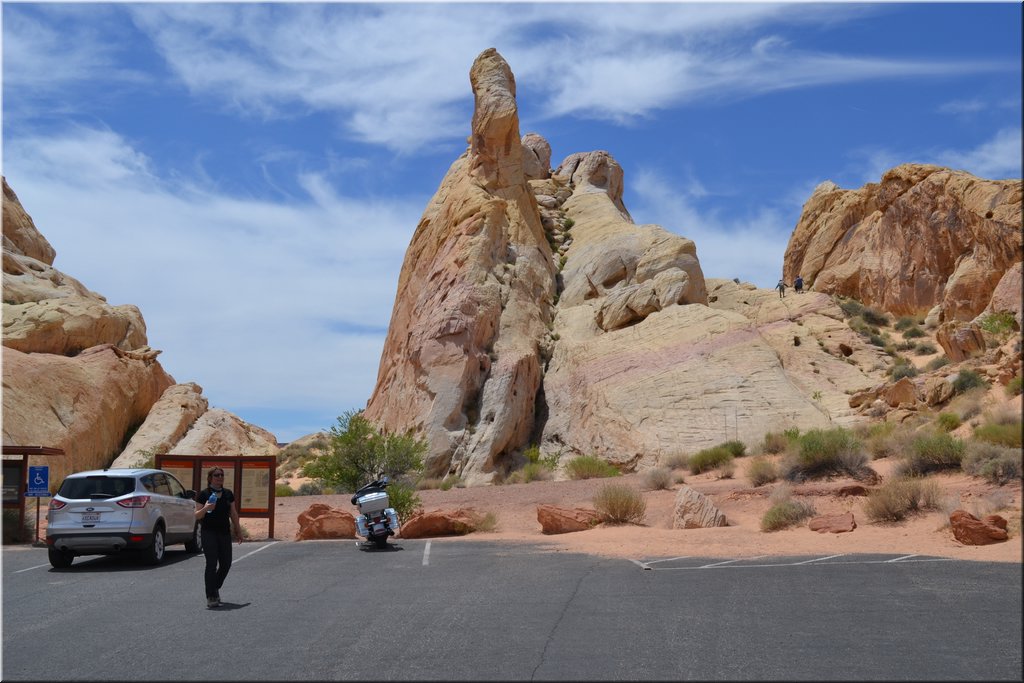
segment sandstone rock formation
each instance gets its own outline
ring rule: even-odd
[[[881,381],[884,352],[867,344],[845,324],[842,312],[828,296],[812,294],[780,301],[768,291],[730,281],[705,281],[694,242],[657,226],[634,224],[622,200],[623,170],[607,151],[570,154],[550,176],[543,172],[548,146],[535,133],[519,140],[514,78],[507,64],[493,49],[479,55],[470,74],[476,102],[470,149],[452,165],[420,222],[407,251],[375,389],[364,415],[387,431],[412,432],[429,441],[429,475],[460,474],[469,485],[486,483],[522,463],[522,451],[532,442],[564,463],[575,455],[596,455],[627,471],[655,463],[661,455],[707,447],[731,438],[751,440],[784,426],[819,427],[862,419],[848,404],[848,392],[867,388]]]
[[[857,526],[852,512],[838,514],[817,516],[808,521],[808,529],[821,533],[843,533],[852,532]]]
[[[689,529],[719,527],[728,525],[726,517],[707,496],[688,486],[683,485],[676,496],[672,528],[677,529]]]
[[[458,508],[453,510],[434,510],[420,513],[405,521],[401,521],[399,535],[405,539],[461,535],[471,533],[477,529],[480,516],[473,508]]]
[[[985,180],[964,172],[929,165],[905,164],[886,172],[879,183],[871,183],[857,190],[842,190],[832,182],[821,183],[807,201],[785,252],[783,274],[788,283],[799,273],[816,291],[850,297],[895,314],[923,315],[935,308],[936,321],[970,320],[986,309],[1003,274],[1022,261],[1021,208],[1021,180]]]
[[[298,515],[299,530],[296,535],[295,541],[310,540],[341,539],[353,539],[356,535],[356,524],[354,516],[349,512],[337,509],[323,503],[315,503]]]
[[[600,516],[595,510],[583,508],[565,508],[547,504],[537,505],[537,519],[541,526],[542,533],[550,535],[568,533],[589,530],[601,522]]]
[[[54,487],[70,472],[102,467],[139,465],[157,452],[270,454],[277,452],[276,438],[224,411],[210,411],[198,385],[177,385],[156,360],[161,351],[149,348],[142,314],[135,305],[110,305],[103,296],[53,267],[56,252],[38,230],[4,177],[3,182],[3,439],[5,444],[61,447],[67,455],[48,459]]]
[[[998,515],[988,515],[981,520],[965,510],[957,509],[950,514],[950,524],[955,539],[965,545],[985,545],[1007,540],[1008,536],[1007,530],[1008,524],[1006,519]]]

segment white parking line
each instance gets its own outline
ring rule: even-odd
[[[48,563],[39,565],[12,572],[15,574],[25,572],[36,569],[50,566]]]
[[[647,570],[651,570],[652,568],[647,564],[638,560],[637,560],[630,558],[630,561],[642,568],[642,569]]]
[[[710,564],[702,566],[698,568],[712,568],[741,561],[748,560],[753,560],[760,559],[765,556],[757,556],[750,558],[741,558]]]
[[[891,559],[885,561],[890,563],[908,559],[919,556],[916,554],[911,554],[913,555],[908,555],[896,558]]]
[[[279,542],[280,541],[273,541],[265,545],[258,548],[232,561],[236,563],[261,551]]]
[[[838,554],[819,558],[815,558],[801,562],[793,563],[795,565],[800,565],[812,563],[844,556],[846,554]]]
[[[429,557],[431,542],[428,538],[424,548],[424,553],[422,563],[423,566],[427,566],[429,563]]]
[[[663,559],[647,561],[647,564],[654,564],[660,562],[666,562],[684,559],[687,559],[691,556],[681,556],[677,557]]]

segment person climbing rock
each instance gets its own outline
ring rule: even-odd
[[[798,294],[803,292],[803,281],[802,277],[798,274],[795,279],[794,284],[794,288],[796,293]]]
[[[781,298],[783,298],[786,287],[786,285],[781,278],[776,286],[778,290]]]

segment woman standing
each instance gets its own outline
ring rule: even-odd
[[[202,544],[206,562],[205,571],[205,586],[208,609],[220,606],[219,591],[230,569],[232,561],[231,534],[233,525],[235,537],[240,544],[243,539],[234,495],[231,490],[224,487],[224,470],[218,467],[208,473],[208,487],[199,493],[196,499],[198,507],[195,514],[196,518],[200,520]]]

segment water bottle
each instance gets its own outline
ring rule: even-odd
[[[215,505],[218,498],[217,493],[212,491],[208,499],[208,502]],[[214,510],[210,509],[212,510],[207,510],[207,514],[209,514]]]

